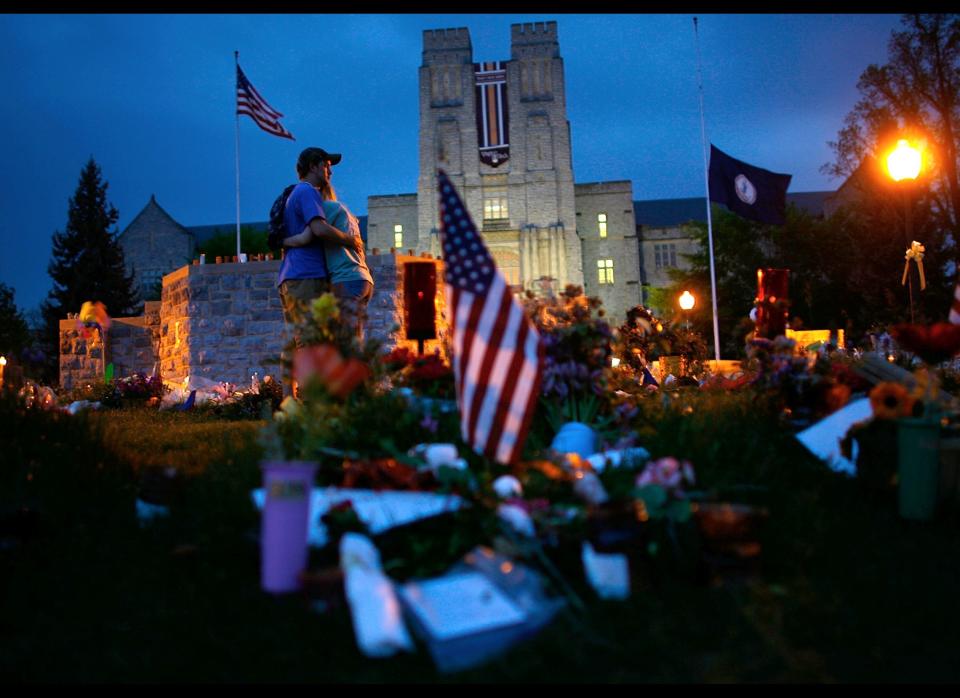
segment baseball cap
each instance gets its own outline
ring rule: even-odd
[[[340,162],[342,158],[342,154],[338,153],[329,153],[321,148],[316,148],[325,160],[329,161],[332,165],[336,165]]]

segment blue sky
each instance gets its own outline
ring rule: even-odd
[[[245,117],[240,120],[241,220],[263,221],[278,191],[295,178],[293,164],[301,148],[313,144],[345,155],[333,178],[342,201],[362,215],[369,195],[415,192],[417,179],[418,79],[424,29],[468,27],[476,61],[510,59],[510,23],[556,20],[564,66],[576,182],[631,179],[635,200],[703,196],[704,180],[698,99],[696,46],[691,15],[576,15],[562,13],[527,15],[200,15],[0,15],[0,79],[6,98],[0,117],[5,164],[0,185],[0,280],[15,289],[18,307],[29,311],[46,298],[52,234],[66,225],[68,200],[75,189],[81,169],[91,154],[101,167],[122,231],[155,193],[159,203],[184,226],[232,223],[236,218],[234,49],[249,80],[279,112],[296,142],[270,136]],[[857,99],[856,81],[868,64],[885,62],[891,31],[900,27],[898,15],[706,14],[698,19],[707,139],[729,154],[763,168],[792,174],[791,192],[835,189],[839,184],[818,171],[832,156],[828,147]]]

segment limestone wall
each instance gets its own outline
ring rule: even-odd
[[[428,250],[429,244],[421,245],[419,242],[417,200],[417,194],[403,194],[390,196],[368,196],[367,246],[371,249],[376,248],[387,250],[392,247],[396,247],[400,250],[417,249]],[[398,224],[402,226],[402,244],[399,246],[395,244],[394,226]]]
[[[280,261],[257,261],[244,264],[234,263],[185,266],[165,276],[163,284],[159,356],[161,374],[165,380],[181,381],[189,375],[246,386],[254,372],[280,378],[278,359],[285,340],[280,299],[275,287]]]
[[[577,213],[577,229],[582,242],[584,269],[584,288],[588,295],[600,297],[611,324],[622,324],[628,310],[641,302],[640,274],[641,264],[632,197],[632,184],[628,181],[608,181],[575,185]],[[613,264],[613,283],[600,283],[598,265],[599,260],[610,260]],[[607,216],[606,237],[600,238],[598,216],[601,212]]]
[[[156,368],[160,329],[160,301],[145,302],[144,315],[137,317],[113,318],[109,329],[102,338],[99,329],[93,329],[86,339],[82,334],[75,319],[60,320],[60,385],[68,390],[87,382],[103,379],[106,364],[114,363],[114,377],[124,377],[137,373],[152,374]]]
[[[276,283],[280,261],[260,261],[243,264],[187,265],[163,277],[162,301],[146,303],[144,317],[115,318],[102,341],[97,331],[87,340],[81,336],[74,319],[60,321],[60,385],[67,390],[84,381],[103,379],[105,363],[114,362],[116,378],[137,372],[151,374],[157,369],[165,381],[180,382],[189,375],[246,386],[253,372],[280,378],[279,357],[283,344],[287,341]],[[437,339],[425,342],[426,353],[438,348],[446,357],[447,326],[441,261],[429,258],[375,252],[366,257],[375,280],[375,292],[368,308],[367,335],[383,342],[385,352],[400,344],[417,351],[417,342],[404,339],[403,264],[412,261],[432,261],[437,267]]]

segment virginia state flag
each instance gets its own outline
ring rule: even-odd
[[[780,174],[750,165],[727,155],[711,144],[711,152],[709,168],[709,186],[710,200],[725,206],[731,211],[745,218],[763,223],[782,225],[785,221],[786,192],[793,175]]]

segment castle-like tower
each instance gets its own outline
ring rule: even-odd
[[[639,262],[630,182],[609,182],[574,186],[569,125],[567,120],[564,72],[555,21],[511,25],[511,60],[475,62],[467,28],[424,30],[422,63],[419,72],[419,175],[416,194],[370,197],[368,204],[368,246],[440,254],[436,169],[445,170],[463,198],[502,274],[518,289],[542,290],[547,284],[557,290],[570,283],[584,286],[588,293],[601,296],[608,310],[619,314],[639,302]],[[614,276],[615,260],[620,277]]]
[[[420,69],[420,111],[418,205],[419,248],[438,252],[436,168],[445,169],[467,205],[502,273],[513,284],[534,289],[547,278],[554,282],[583,284],[583,275],[579,245],[575,233],[574,189],[563,75],[555,22],[511,26],[511,61],[474,64],[469,34],[466,29],[424,31],[423,64]],[[490,135],[495,143],[482,151],[483,138],[477,134]]]

